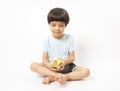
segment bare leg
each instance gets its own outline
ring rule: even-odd
[[[38,63],[35,62],[31,63],[31,70],[41,75],[51,77],[55,77],[59,74],[58,73],[53,71],[49,69],[41,63]]]
[[[57,81],[62,85],[64,85],[67,80],[78,80],[88,77],[90,73],[88,69],[86,68],[81,67],[77,68],[74,72],[72,72],[65,74],[59,75],[54,79]]]
[[[89,70],[86,68],[81,67],[77,68],[74,72],[67,73],[68,77],[68,80],[78,80],[88,77],[90,74]]]
[[[61,85],[65,84],[66,80],[68,79],[67,74],[63,74],[52,71],[43,65],[44,64],[33,62],[31,65],[31,70],[35,72],[44,76],[48,76],[41,82],[44,84],[48,84],[53,81],[58,81]]]
[[[50,77],[54,78],[51,80],[54,81],[58,81],[61,85],[66,84],[64,83],[68,80],[79,80],[89,76],[90,73],[88,69],[86,68],[81,67],[77,68],[74,72],[66,73],[68,74],[63,74],[52,71],[43,65],[44,64],[33,62],[31,65],[31,70],[35,72],[44,76],[47,76],[43,81],[44,84],[50,84],[48,83],[52,81],[50,80],[49,77]]]

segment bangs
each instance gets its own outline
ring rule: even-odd
[[[64,18],[66,17],[59,15],[51,15],[53,16],[49,16],[48,20],[49,24],[51,21],[59,21],[64,22],[68,20]]]

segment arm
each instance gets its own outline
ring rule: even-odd
[[[75,56],[74,51],[73,51],[69,53],[69,58],[67,59],[63,59],[63,61],[65,65],[73,62],[75,58]]]
[[[73,62],[75,58],[74,47],[74,41],[72,37],[72,36],[69,35],[68,41],[69,47],[69,55],[68,59],[64,59],[63,62],[64,60],[65,65]]]
[[[42,63],[46,66],[48,66],[49,62],[48,61],[48,53],[47,52],[43,52],[42,59]]]
[[[73,51],[69,53],[69,58],[67,59],[62,59],[62,63],[59,67],[58,69],[61,70],[63,70],[65,65],[73,62],[75,58],[75,56],[74,51]]]
[[[58,69],[53,68],[50,64],[48,60],[48,53],[47,52],[43,52],[42,63],[48,68],[53,71],[58,71]]]

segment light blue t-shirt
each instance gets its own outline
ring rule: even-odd
[[[64,34],[63,38],[59,39],[54,38],[52,35],[48,36],[45,40],[43,44],[43,49],[42,47],[43,51],[43,52],[47,52],[48,54],[48,58],[49,62],[51,59],[58,58],[67,59],[69,56],[69,52],[75,51],[74,50],[74,41],[71,35],[67,34]]]

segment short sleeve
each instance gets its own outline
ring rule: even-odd
[[[74,41],[71,35],[69,38],[69,52],[71,52],[75,50],[74,45]]]
[[[43,42],[42,48],[42,52],[48,52],[48,38],[46,38]]]

